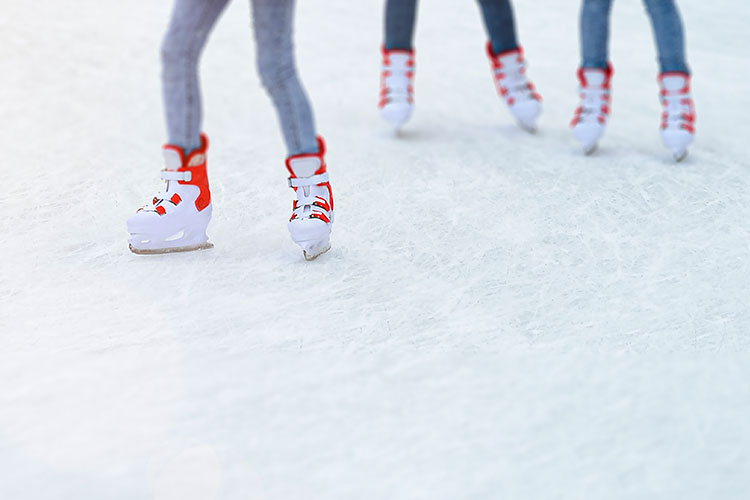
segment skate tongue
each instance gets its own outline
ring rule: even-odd
[[[664,89],[671,92],[680,90],[685,87],[686,83],[686,77],[682,75],[671,75],[663,77],[661,81]]]
[[[292,159],[289,161],[289,165],[296,178],[312,177],[321,166],[321,159],[316,156],[307,156],[305,157]]]
[[[588,69],[583,71],[583,76],[587,86],[601,86],[604,84],[606,76],[605,71],[598,69]]]
[[[170,171],[177,171],[182,165],[182,159],[179,152],[174,149],[170,148],[163,148],[164,168]]]

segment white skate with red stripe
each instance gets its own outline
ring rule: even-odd
[[[597,147],[599,141],[604,133],[610,110],[610,83],[613,72],[612,67],[610,63],[606,69],[596,68],[579,68],[577,74],[580,86],[579,88],[581,103],[575,111],[571,124],[574,136],[582,145],[585,154],[591,154]]]
[[[326,166],[324,159],[325,147],[324,141],[318,136],[318,153],[294,155],[286,159],[286,167],[290,174],[288,181],[290,187],[294,188],[297,198],[293,204],[293,210],[288,227],[292,240],[301,247],[306,260],[312,260],[330,249],[330,237],[334,216],[334,209],[332,193]]]
[[[695,114],[693,102],[690,93],[690,75],[680,72],[666,72],[659,75],[660,93],[663,109],[660,133],[662,141],[672,153],[675,161],[681,161],[687,154],[687,149],[694,139],[694,130]]]
[[[382,48],[382,65],[379,101],[380,115],[390,124],[397,129],[409,120],[413,110],[414,97],[413,82],[415,70],[414,51],[397,49],[389,50]]]
[[[166,181],[165,189],[154,197],[151,203],[139,208],[137,212],[127,220],[127,229],[130,234],[129,247],[132,252],[138,254],[158,254],[189,251],[210,248],[214,245],[208,242],[206,230],[211,218],[212,211],[211,198],[206,170],[206,152],[208,145],[208,138],[201,133],[201,147],[187,156],[179,147],[168,145],[163,146],[165,167],[161,174],[162,179]]]
[[[534,85],[526,78],[526,63],[521,46],[515,49],[494,54],[490,42],[487,42],[486,49],[490,62],[497,91],[521,126],[528,131],[533,133],[536,129],[536,121],[541,113],[541,97],[535,90]]]

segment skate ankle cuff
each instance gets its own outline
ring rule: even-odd
[[[317,185],[323,184],[329,182],[328,172],[323,173],[309,177],[301,177],[303,178],[292,177],[288,178],[288,186],[292,188]]]
[[[161,179],[168,181],[175,181],[190,182],[192,179],[192,172],[188,171],[181,171],[165,170],[161,170]]]

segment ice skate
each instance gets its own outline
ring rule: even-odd
[[[292,240],[302,248],[306,260],[312,260],[330,249],[330,236],[334,215],[333,199],[324,157],[326,147],[321,137],[318,137],[318,153],[294,155],[286,159],[286,166],[290,174],[289,181],[289,186],[293,188],[297,197],[293,204],[293,212],[288,224],[288,227]]]
[[[496,54],[493,53],[491,43],[487,42],[487,53],[490,60],[494,81],[499,95],[503,98],[509,109],[519,123],[521,127],[530,132],[534,132],[536,128],[536,121],[541,112],[541,96],[536,92],[532,83],[527,79],[525,74],[526,62],[524,58],[522,47]]]
[[[130,234],[129,247],[132,252],[138,254],[157,254],[189,251],[210,248],[214,245],[208,242],[206,230],[211,218],[212,208],[206,168],[207,137],[201,133],[201,147],[186,156],[181,148],[171,145],[165,145],[163,151],[165,168],[161,173],[161,178],[166,181],[165,189],[154,197],[151,203],[142,207],[127,220],[127,229]]]
[[[400,127],[409,120],[413,109],[413,82],[415,67],[413,50],[388,50],[382,49],[383,62],[382,69],[379,107],[381,116],[396,129]]]
[[[588,155],[595,151],[604,132],[610,108],[610,82],[613,72],[612,66],[608,65],[607,69],[593,68],[579,68],[577,74],[579,81],[581,102],[574,115],[571,124],[575,138],[582,144],[584,153]]]
[[[694,140],[694,130],[695,114],[693,102],[690,93],[690,75],[679,72],[666,72],[659,75],[660,93],[663,109],[660,134],[663,143],[672,153],[675,161],[681,161],[687,154],[687,148]]]

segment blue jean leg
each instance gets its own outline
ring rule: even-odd
[[[201,53],[212,28],[227,4],[229,0],[175,0],[169,25],[161,46],[162,74],[162,90],[168,140],[170,144],[181,147],[186,153],[199,148],[202,116],[202,108],[198,74],[198,64]]]
[[[496,54],[518,48],[513,11],[509,0],[478,0],[481,10],[487,34],[490,40],[494,54]]]
[[[650,18],[658,53],[658,60],[661,72],[681,72],[689,74],[690,72],[686,62],[683,26],[679,12],[673,0],[643,0]]]
[[[252,0],[254,33],[256,39],[258,71],[262,82],[269,94],[275,106],[289,155],[318,152],[315,126],[311,106],[298,77],[294,56],[293,37],[293,24],[295,0]]]
[[[582,67],[587,68],[607,68],[608,58],[609,20],[612,0],[583,0],[580,13],[580,35]]]
[[[384,45],[385,49],[390,50],[398,49],[403,50],[411,50],[416,19],[417,5],[417,0],[386,0],[385,6],[384,23]]]

